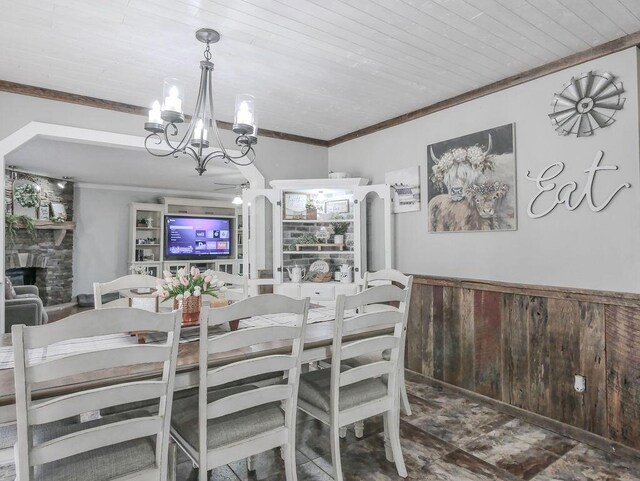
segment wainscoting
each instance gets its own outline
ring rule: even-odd
[[[410,370],[591,432],[640,450],[640,294],[619,293],[416,276],[411,301],[407,338],[406,367]],[[584,374],[587,379],[587,392],[579,393],[574,390],[574,374]]]

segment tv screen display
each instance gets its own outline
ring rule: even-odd
[[[227,218],[201,217],[177,216],[165,216],[165,258],[181,260],[200,259],[212,259],[231,256],[231,219]]]

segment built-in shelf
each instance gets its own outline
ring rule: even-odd
[[[355,220],[351,219],[340,219],[320,220],[316,220],[296,219],[292,219],[290,220],[283,220],[283,223],[307,223],[311,224],[324,223],[331,223],[344,222],[351,223]]]
[[[136,230],[160,230],[160,227],[142,227],[136,226]]]
[[[146,243],[144,244],[136,244],[136,247],[140,248],[151,247],[158,247],[161,245],[157,243]]]

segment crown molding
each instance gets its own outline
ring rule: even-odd
[[[467,102],[475,99],[507,89],[583,63],[633,47],[640,45],[640,32],[636,32],[589,49],[537,67],[504,79],[424,107],[419,109],[366,127],[341,136],[328,141],[328,146],[330,147],[408,122]]]

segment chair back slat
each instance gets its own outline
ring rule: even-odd
[[[129,298],[120,298],[112,301],[107,302],[101,304],[100,308],[104,309],[105,308],[131,307],[131,299]]]
[[[290,400],[293,393],[293,387],[286,384],[279,384],[253,389],[249,391],[237,393],[212,402],[207,405],[207,419],[212,419],[224,416],[265,404],[280,402]]]
[[[169,332],[174,329],[174,313],[159,314],[143,310],[123,307],[111,309],[107,311],[101,310],[91,310],[75,314],[64,319],[64,323],[57,322],[43,325],[37,330],[26,330],[24,342],[26,349],[42,347],[66,340],[131,332],[136,331],[146,331]]]
[[[274,294],[267,294],[248,298],[241,302],[234,303],[229,306],[210,310],[206,317],[208,325],[211,327],[231,321],[261,315],[266,315],[290,313],[300,315],[304,313],[302,305],[295,299],[290,298],[286,296]]]
[[[341,387],[360,382],[367,379],[379,377],[383,375],[390,374],[396,367],[394,362],[381,360],[350,369],[340,374],[339,386]]]
[[[94,303],[95,309],[99,309],[109,307],[122,307],[128,305],[128,299],[123,299],[127,303],[123,306],[122,299],[120,299],[102,304],[102,295],[113,292],[138,288],[154,288],[163,280],[149,275],[134,274],[124,276],[108,282],[93,284],[94,298]]]
[[[30,366],[30,382],[38,383],[94,371],[146,363],[157,363],[165,361],[171,353],[171,346],[144,345],[140,346],[132,346],[101,350],[71,355],[49,361],[43,362]]]
[[[341,354],[341,359],[346,360],[372,353],[382,353],[383,350],[395,348],[399,346],[399,339],[392,335],[382,335],[375,337],[352,342],[342,345]]]
[[[374,272],[366,272],[364,276],[364,282],[363,289],[367,289],[372,286],[396,283],[403,288],[407,286],[410,280],[410,276],[406,276],[401,272],[394,269],[385,269]]]
[[[38,445],[31,450],[31,466],[48,463],[100,448],[106,445],[116,444],[157,434],[162,428],[163,420],[161,416],[152,416],[148,417],[135,418],[86,429],[66,435]],[[110,440],[106,444],[105,440]]]
[[[100,388],[86,392],[73,393],[36,404],[29,410],[29,424],[34,425],[48,423],[78,415],[83,413],[100,410],[109,407],[159,398],[167,391],[166,383],[159,381],[142,381],[138,382]]]
[[[361,329],[383,328],[393,326],[397,323],[402,321],[403,314],[395,308],[388,307],[392,308],[384,311],[367,312],[344,320],[343,334],[348,334]]]
[[[200,328],[199,381],[198,407],[199,429],[198,455],[203,473],[215,466],[208,466],[213,459],[226,458],[226,453],[244,451],[255,453],[283,445],[283,436],[294,438],[298,387],[303,344],[310,299],[299,300],[279,295],[261,295],[245,299],[227,307],[203,310]],[[268,403],[277,403],[284,413],[285,423],[271,432],[262,434],[255,439],[251,438],[238,446],[222,446],[212,450],[208,449],[208,435],[207,420],[216,418]],[[237,319],[274,314],[294,315],[293,325],[256,327],[229,332],[209,339],[209,328]],[[261,354],[259,350],[252,352],[250,360],[244,359],[220,368],[209,369],[208,358],[209,354],[241,348],[249,348],[253,345],[276,340],[282,347],[283,355]],[[209,403],[208,398],[209,388],[233,382],[245,380],[256,375],[281,373],[286,382],[266,387],[252,387],[247,391],[228,395]]]
[[[236,349],[246,348],[260,343],[284,340],[292,340],[298,335],[299,331],[298,327],[280,326],[269,326],[268,328],[264,327],[258,327],[243,329],[233,332],[226,333],[208,341],[208,345],[209,353],[218,353]]]
[[[141,470],[148,468],[147,476],[154,476],[156,480],[166,479],[167,469],[170,414],[178,348],[181,312],[161,314],[130,308],[117,308],[87,311],[44,326],[13,325],[12,331],[15,365],[16,408],[18,435],[16,466],[23,480],[32,480],[36,466],[134,439],[155,437],[155,462],[152,467],[140,466]],[[44,401],[32,402],[32,390],[42,382],[115,367],[143,365],[150,362],[161,364],[161,379],[157,381],[128,381],[126,376],[108,386],[96,388],[77,384],[74,393],[54,396]],[[159,405],[158,414],[145,413],[132,419],[112,418],[105,417],[102,424],[89,428],[80,423],[74,432],[58,436],[38,445],[33,445],[33,430],[44,424],[68,418],[81,413],[132,402],[158,399]],[[147,330],[167,333],[164,337],[153,344],[136,344],[129,331]],[[63,353],[62,357],[47,360],[46,356],[51,346]],[[104,349],[94,347],[104,341]]]
[[[296,363],[296,359],[292,356],[288,355],[272,355],[238,362],[233,364],[210,370],[207,375],[207,384],[210,386],[220,386],[232,382],[264,374],[287,371],[295,367]]]
[[[347,296],[345,300],[345,309],[353,309],[372,304],[380,304],[388,302],[404,302],[406,299],[405,289],[392,285],[382,285],[373,287],[351,296]]]

